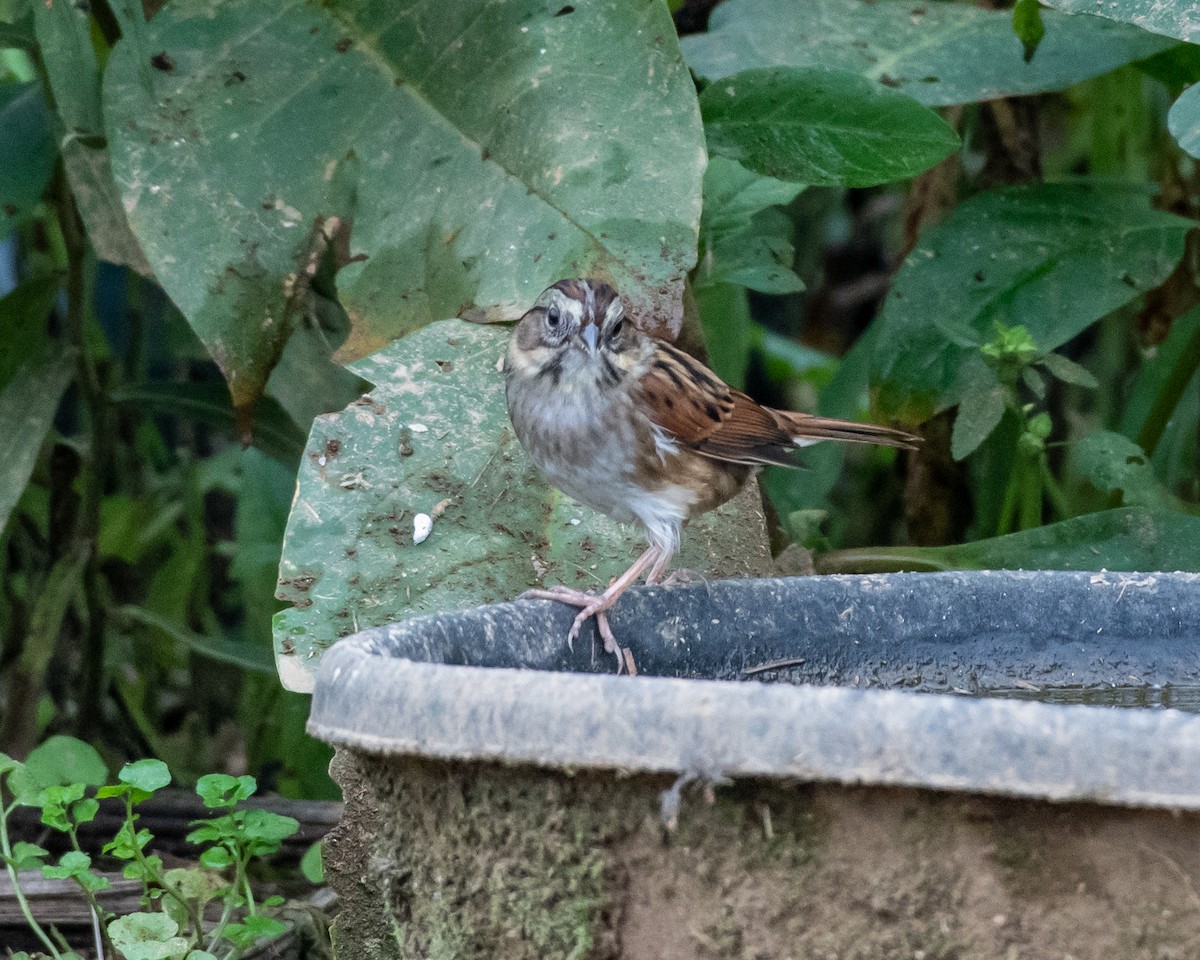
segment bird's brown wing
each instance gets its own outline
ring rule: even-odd
[[[745,394],[728,386],[697,360],[665,342],[656,342],[656,353],[641,382],[643,399],[651,420],[694,451],[710,458],[741,464],[772,464],[794,467],[799,465],[795,456],[798,447],[821,440],[877,444],[908,448],[917,446],[917,437],[891,428],[765,408]]]
[[[705,456],[734,463],[797,466],[793,456],[796,448],[789,433],[781,427],[773,412],[761,406],[745,394],[730,387],[698,361],[669,344],[657,342],[655,354],[641,381],[643,399],[651,420],[692,450]]]

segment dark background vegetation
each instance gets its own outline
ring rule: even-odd
[[[837,571],[970,567],[1200,569],[1197,466],[1200,336],[1194,231],[1200,206],[1198,170],[1200,51],[1182,23],[1149,22],[1136,0],[1107,3],[1115,20],[980,5],[731,0],[710,16],[709,2],[674,11],[690,76],[677,60],[665,8],[611,15],[603,43],[625,42],[676,67],[665,97],[684,117],[668,153],[636,146],[654,131],[622,129],[633,181],[655,170],[677,186],[676,210],[648,212],[649,234],[627,223],[629,249],[663,229],[667,265],[691,262],[702,143],[708,143],[697,265],[658,323],[706,352],[722,376],[772,405],[903,424],[925,436],[921,452],[813,450],[805,472],[765,474],[776,550],[792,568]],[[395,87],[422,73],[422,54],[376,30],[359,5],[216,4],[209,38],[169,5],[147,22],[127,0],[82,5],[0,2],[0,453],[0,750],[21,757],[51,732],[70,732],[96,744],[112,764],[135,757],[161,757],[182,782],[211,771],[255,774],[263,789],[312,798],[334,797],[325,748],[305,736],[306,697],[280,689],[271,646],[277,570],[298,469],[313,416],[342,409],[370,387],[329,358],[354,359],[433,319],[512,317],[522,287],[500,289],[483,267],[423,263],[422,295],[409,300],[409,273],[356,202],[383,147],[357,132],[322,156],[321,137],[340,122],[313,99],[298,126],[272,128],[272,96],[240,101],[264,64],[219,60],[215,49],[255,16],[276,17],[280,84],[311,35],[348,59],[361,50],[396,65]],[[553,166],[556,130],[591,129],[574,112],[591,96],[600,115],[624,116],[634,96],[569,73],[563,98],[513,120],[510,134]],[[413,88],[460,132],[495,108],[484,100],[495,54],[486,40]],[[294,237],[277,251],[278,223],[256,235],[231,212],[258,168],[285,167],[315,155],[314,204],[264,195],[249,218],[302,207]],[[525,4],[519,16],[570,52],[569,20],[610,17],[606,7]],[[590,269],[550,226],[528,283]],[[246,128],[253,152],[214,154],[181,133],[200,116],[223,138]],[[506,45],[516,75],[536,76],[540,54]],[[330,74],[355,97],[381,96],[359,74]],[[141,177],[159,178],[170,198],[151,210]],[[621,284],[645,322],[647,295],[633,278]],[[367,246],[366,267],[354,261],[349,221]],[[604,272],[637,278],[632,255]],[[227,237],[242,238],[244,260],[227,259]],[[507,228],[515,238],[531,213],[516,212]],[[204,271],[229,285],[205,294]]]

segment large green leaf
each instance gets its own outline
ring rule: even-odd
[[[378,384],[373,393],[338,414],[319,417],[314,424],[287,527],[280,571],[279,596],[293,605],[275,617],[277,660],[285,687],[308,690],[317,654],[335,640],[354,631],[418,615],[510,599],[540,582],[601,589],[645,548],[640,532],[620,526],[547,487],[527,461],[508,424],[500,363],[510,331],[451,320],[432,325],[351,366],[356,373]],[[740,499],[689,524],[680,563],[708,575],[763,575],[771,568],[756,489],[752,486]],[[432,531],[424,542],[414,543],[414,516],[420,512],[433,517]]]
[[[1043,185],[980,194],[959,206],[943,224],[927,232],[900,269],[878,322],[881,328],[875,351],[872,381],[880,411],[912,423],[926,419],[935,409],[953,402],[962,391],[958,379],[967,358],[977,356],[978,345],[993,339],[996,324],[1027,327],[1039,351],[1050,352],[1100,318],[1162,282],[1178,262],[1192,221],[1151,208],[1148,197],[1135,191],[1094,189],[1081,186]]]
[[[1169,42],[1134,28],[1090,17],[1072,17],[1052,11],[1043,11],[1046,34],[1030,63],[1024,63],[1022,43],[1012,31],[1010,10],[987,10],[964,4],[928,0],[918,5],[900,0],[730,0],[713,11],[709,33],[687,37],[682,44],[690,68],[710,80],[758,68],[782,66],[847,70],[935,106],[1057,90],[1167,49]]]
[[[325,243],[312,230],[323,224],[342,263],[337,289],[353,324],[342,358],[360,357],[437,317],[516,317],[551,282],[568,274],[595,273],[613,279],[642,325],[670,336],[680,327],[683,278],[694,262],[704,150],[694,87],[682,62],[665,2],[565,4],[540,0],[466,5],[420,0],[383,4],[357,0],[203,0],[167,6],[146,28],[156,68],[147,73],[128,44],[117,44],[105,74],[105,107],[113,165],[132,227],[160,281],[218,360],[240,405],[258,396],[305,295],[305,276]]]
[[[1003,536],[965,544],[940,547],[905,547],[834,551],[815,560],[820,573],[866,572],[904,570],[997,569],[1039,569],[1129,571],[1200,571],[1200,518],[1166,508],[1126,507],[1079,516],[1064,521]]]
[[[1087,14],[1105,18],[1136,26],[1147,31],[1195,43],[1200,43],[1200,3],[1195,0],[1172,0],[1168,3],[1160,0],[1068,0],[1042,0],[1049,6],[1067,13]]]
[[[709,86],[699,98],[710,152],[736,160],[759,174],[810,185],[866,187],[911,177],[940,162],[960,145],[958,135],[939,115],[911,98],[878,86],[854,73],[813,69],[773,68],[741,72]]]
[[[26,83],[0,83],[0,238],[4,237],[27,215],[40,199],[52,172],[57,153],[50,112],[46,104],[41,83],[36,80]]]

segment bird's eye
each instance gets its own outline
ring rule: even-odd
[[[557,307],[553,307],[548,310],[546,317],[547,325],[552,329],[558,327],[561,319],[561,315],[559,310]]]
[[[614,339],[619,336],[623,329],[625,322],[623,318],[615,323],[610,332],[610,338]]]

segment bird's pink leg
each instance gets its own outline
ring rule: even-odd
[[[611,582],[606,590],[598,595],[558,585],[546,588],[531,589],[520,595],[522,599],[545,599],[554,600],[583,608],[576,617],[568,634],[568,641],[571,645],[588,617],[596,616],[597,627],[603,641],[606,652],[612,653],[618,658],[618,673],[625,663],[621,648],[615,638],[607,619],[606,612],[629,586],[634,583],[645,569],[652,564],[657,568],[664,565],[669,558],[659,547],[652,545],[622,574]]]
[[[659,583],[673,555],[673,554],[663,550],[662,552],[647,575],[645,581],[647,585],[654,585]]]

